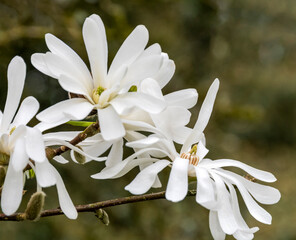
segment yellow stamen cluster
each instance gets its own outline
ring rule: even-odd
[[[95,103],[98,103],[100,95],[105,91],[105,88],[104,88],[100,86],[98,88],[93,90],[93,96],[92,96]]]
[[[200,157],[196,156],[197,149],[197,145],[194,145],[191,150],[187,153],[183,153],[179,156],[183,159],[187,159],[189,160],[189,164],[191,164],[195,166],[197,166],[199,162],[199,158]]]

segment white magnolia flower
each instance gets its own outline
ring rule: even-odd
[[[8,92],[4,112],[0,112],[0,165],[7,169],[4,183],[1,195],[1,207],[3,212],[7,215],[13,214],[18,208],[21,202],[25,180],[23,171],[29,166],[33,169],[36,175],[38,191],[42,187],[48,187],[53,185],[57,186],[60,203],[62,209],[69,218],[76,218],[77,214],[76,210],[66,190],[63,182],[58,172],[47,160],[45,152],[45,146],[42,134],[38,129],[25,126],[35,115],[39,108],[39,103],[34,97],[28,97],[24,99],[16,115],[16,112],[20,102],[21,95],[23,90],[26,73],[26,65],[21,57],[13,58],[8,67]]]
[[[250,181],[228,170],[224,170],[223,167],[238,167],[257,179],[266,182],[273,182],[277,179],[270,173],[256,169],[238,161],[227,159],[222,159],[213,161],[209,159],[204,159],[208,151],[205,146],[205,140],[203,132],[209,120],[220,82],[216,79],[210,88],[200,111],[197,121],[193,130],[184,143],[181,150],[181,155],[177,152],[171,139],[166,138],[165,134],[155,134],[137,141],[126,144],[138,150],[135,154],[122,162],[110,168],[106,168],[100,173],[96,175],[96,178],[116,178],[123,175],[136,166],[149,163],[149,166],[143,169],[130,184],[124,188],[134,194],[142,194],[148,191],[152,186],[159,172],[169,165],[173,166],[172,167],[166,191],[166,198],[171,201],[176,202],[183,200],[186,196],[188,189],[188,176],[197,179],[197,189],[196,202],[210,210],[210,227],[213,237],[218,240],[225,239],[225,234],[229,234],[240,240],[249,239],[253,239],[254,234],[259,228],[249,228],[241,216],[236,193],[234,186],[236,186],[242,197],[251,215],[259,221],[266,224],[271,224],[271,215],[260,206],[257,202],[264,204],[273,204],[279,201],[280,197],[280,193],[277,189]],[[145,158],[135,159],[136,156],[147,152],[155,158]],[[158,159],[165,156],[169,157],[169,160]],[[194,143],[198,144],[191,147]]]
[[[66,91],[80,95],[82,98],[74,98],[63,101],[53,106],[38,114],[37,117],[40,121],[51,124],[55,123],[60,124],[71,120],[80,120],[84,118],[95,108],[98,113],[98,118],[102,135],[105,141],[110,141],[121,138],[125,135],[125,130],[120,115],[126,115],[135,107],[140,108],[150,113],[156,114],[162,111],[165,107],[165,103],[156,98],[144,93],[137,92],[136,87],[143,80],[147,78],[152,78],[157,80],[162,87],[169,81],[175,70],[175,66],[172,60],[169,60],[167,55],[162,53],[159,44],[154,44],[145,50],[148,40],[148,30],[142,25],[136,27],[123,43],[107,71],[107,57],[108,53],[105,29],[101,18],[97,15],[92,15],[85,20],[83,27],[83,36],[90,63],[91,74],[86,65],[76,53],[68,46],[57,38],[50,34],[46,34],[45,39],[50,52],[43,54],[32,54],[32,64],[40,71],[58,80],[60,84]]]

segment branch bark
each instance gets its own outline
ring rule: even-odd
[[[165,191],[160,192],[142,195],[138,196],[133,196],[115,199],[98,202],[84,205],[78,205],[76,206],[77,212],[95,212],[95,210],[110,207],[126,204],[159,199],[164,199],[165,197]],[[0,214],[0,221],[22,221],[26,220],[25,218],[25,214],[23,213],[16,213],[14,214],[9,216],[3,215],[5,214]],[[41,214],[41,218],[60,215],[63,215],[62,209],[58,208],[56,209],[44,210]],[[189,190],[187,194],[187,198],[189,196],[195,196],[197,191],[193,190]]]
[[[93,136],[99,132],[100,131],[98,122],[96,122],[86,128],[83,132],[79,133],[76,137],[72,139],[69,143],[73,145],[74,146],[81,142],[87,138]],[[60,147],[56,149],[50,148],[46,148],[46,155],[48,160],[50,160],[54,157],[63,153],[69,150],[70,149],[66,146],[60,146]]]

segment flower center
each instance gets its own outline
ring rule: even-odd
[[[179,156],[183,159],[187,159],[189,160],[189,164],[191,164],[195,166],[197,166],[199,162],[199,158],[200,157],[196,156],[197,149],[197,145],[194,145],[190,151],[186,153],[183,153]]]
[[[95,103],[98,104],[100,96],[105,90],[106,89],[100,86],[98,88],[93,90],[93,92],[92,97]]]

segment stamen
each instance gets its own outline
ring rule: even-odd
[[[105,88],[104,88],[100,86],[98,88],[93,90],[93,94],[92,95],[94,96],[92,96],[95,103],[98,103],[100,95],[105,91]]]
[[[192,151],[191,149],[191,151],[187,153],[183,153],[179,156],[183,159],[187,159],[189,160],[189,164],[191,164],[195,166],[197,166],[199,162],[199,158],[200,157],[196,156],[196,151],[195,153],[191,153]]]

